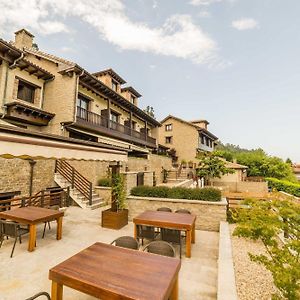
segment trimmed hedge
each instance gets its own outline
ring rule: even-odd
[[[112,186],[112,183],[110,178],[101,178],[98,180],[98,184],[99,186],[110,187]]]
[[[266,178],[266,179],[268,182],[268,186],[273,189],[273,188],[277,190],[278,191],[282,191],[288,193],[297,197],[300,197],[300,184],[290,182],[290,181],[275,179],[277,178]]]
[[[201,200],[204,201],[221,201],[221,191],[217,189],[208,187],[202,188],[198,188],[190,189],[192,188],[174,187],[174,188],[155,186],[156,187],[146,186],[136,186],[131,191],[131,195],[135,196],[146,197],[164,198],[179,199]]]

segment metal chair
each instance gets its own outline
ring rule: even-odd
[[[26,228],[21,227],[19,223],[9,221],[1,220],[0,221],[0,248],[1,248],[5,235],[6,237],[10,237],[15,238],[13,247],[10,258],[11,257],[12,258],[14,251],[17,239],[19,239],[21,245],[22,242],[21,237],[21,236],[28,233],[30,231]]]
[[[141,238],[142,242],[142,246],[143,245],[144,239],[152,240],[152,241],[154,240],[157,233],[155,231],[155,227],[151,226],[140,225],[136,225],[137,227],[137,236],[138,242]]]
[[[182,242],[182,238],[181,231],[179,230],[171,229],[161,228],[161,237],[162,241],[164,241],[173,244],[178,244],[180,248],[180,259],[181,257]]]
[[[172,212],[172,210],[170,208],[166,207],[160,207],[162,208],[158,208],[157,211],[163,211],[168,212]]]
[[[147,252],[165,256],[174,257],[175,257],[175,250],[172,245],[167,242],[163,241],[155,241],[151,242],[147,245],[144,247],[143,251],[147,251]]]
[[[191,212],[189,210],[185,209],[178,209],[180,210],[176,210],[175,213],[189,214],[191,214]]]
[[[50,229],[51,231],[50,221],[46,222],[45,221],[44,226],[42,238],[44,238],[47,224],[48,224],[49,231]],[[50,207],[49,208],[49,209],[58,210],[59,210],[60,206],[59,208],[59,205],[54,205]]]
[[[115,246],[132,249],[137,250],[139,249],[139,245],[138,241],[134,238],[130,236],[123,236],[116,239],[112,242],[111,241],[111,245],[115,244]]]
[[[31,297],[24,300],[33,300],[41,296],[45,296],[48,300],[51,300],[50,295],[46,292],[42,292],[38,293]]]

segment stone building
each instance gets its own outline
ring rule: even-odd
[[[19,159],[40,160],[35,166],[36,170],[35,175],[40,177],[43,171],[46,175],[43,181],[34,178],[36,185],[32,191],[37,191],[54,184],[54,165],[55,159],[66,159],[78,171],[95,185],[98,179],[105,176],[110,162],[117,161],[122,162],[123,170],[134,174],[143,171],[152,172],[146,180],[150,185],[153,181],[153,171],[160,169],[157,165],[161,162],[161,158],[153,154],[158,148],[157,140],[160,123],[139,108],[138,104],[141,94],[130,86],[123,86],[127,82],[112,69],[103,70],[92,74],[77,64],[67,60],[39,50],[34,42],[34,36],[24,28],[15,33],[15,40],[9,43],[0,38],[0,162],[5,168],[1,168],[0,193],[9,190],[22,188],[22,194],[28,194],[28,178],[30,171],[27,161],[20,163]],[[138,159],[139,163],[127,163],[129,157]],[[168,165],[170,160],[166,158],[163,164]],[[160,174],[157,174],[157,182],[160,182]],[[130,168],[129,164],[134,165],[137,169]],[[19,175],[15,173],[20,165]]]
[[[210,132],[208,130],[208,126],[209,122],[205,120],[186,121],[174,116],[170,115],[161,121],[162,126],[159,129],[159,144],[176,150],[177,162],[180,163],[183,161],[190,162],[196,162],[195,157],[199,152],[208,151],[210,152],[214,150],[215,145],[218,138]]]

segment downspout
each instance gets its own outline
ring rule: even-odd
[[[30,168],[30,174],[29,189],[29,196],[32,196],[33,186],[33,176],[34,166],[36,163],[37,162],[31,159],[29,160]]]
[[[6,112],[7,108],[4,106],[6,102],[7,96],[7,92],[8,74],[8,69],[12,69],[17,66],[16,65],[19,60],[23,59],[24,55],[23,51],[20,56],[16,59],[14,61],[12,65],[7,67],[6,69],[5,78],[4,90],[2,104],[2,108],[4,109],[4,113],[2,114],[1,119],[5,118],[6,114]]]

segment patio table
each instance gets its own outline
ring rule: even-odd
[[[178,300],[178,275],[181,264],[180,260],[176,258],[172,258],[135,250],[123,248],[98,242],[89,247],[49,270],[49,279],[52,280],[52,285],[51,300],[59,300],[63,299],[63,287],[64,285],[103,300],[112,300],[116,299],[129,300],[165,300],[169,299],[174,300]]]
[[[186,232],[186,257],[191,258],[191,243],[195,243],[195,226],[196,216],[189,214],[184,214],[168,212],[160,211],[146,211],[141,214],[134,218],[133,217],[134,229],[134,233],[135,239],[137,236],[137,226],[140,225],[154,226],[156,227],[163,228],[174,229]]]
[[[62,237],[62,220],[64,212],[59,211],[45,208],[30,206],[22,207],[3,212],[0,212],[0,218],[18,222],[24,224],[29,225],[29,234],[28,251],[33,252],[36,244],[36,226],[37,224],[55,220],[57,221],[57,232],[56,237],[59,241]]]

